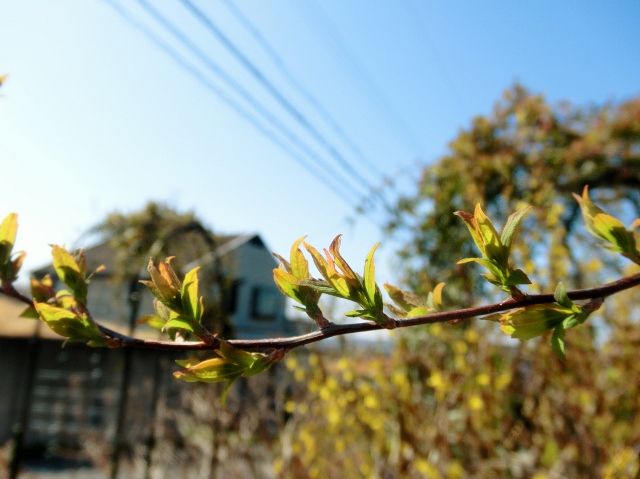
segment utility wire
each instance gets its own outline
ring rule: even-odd
[[[373,187],[369,183],[337,150],[308,120],[301,112],[292,105],[289,101],[221,30],[215,24],[206,14],[199,9],[189,0],[181,0],[182,4],[202,23],[211,34],[219,40],[222,44],[240,63],[307,132],[324,148],[345,171],[349,173],[370,191],[373,191]]]
[[[399,113],[354,53],[348,48],[346,40],[339,30],[331,20],[319,3],[308,1],[299,4],[309,6],[315,4],[314,13],[309,23],[316,27],[324,28],[325,32],[321,37],[323,40],[330,39],[332,43],[349,65],[351,73],[354,77],[359,77],[369,91],[369,100],[376,105],[382,117],[390,124],[397,134],[401,135],[414,151],[410,152],[415,154],[424,151],[421,143],[404,119]]]
[[[264,117],[269,123],[274,125],[290,142],[294,144],[326,169],[328,168],[322,157],[308,147],[296,134],[291,131],[253,96],[250,92],[236,82],[221,66],[216,63],[199,48],[185,33],[180,30],[158,11],[145,0],[138,0],[138,2],[152,18],[160,24],[173,36],[196,56],[210,70],[217,76],[227,85]],[[327,174],[336,177],[336,181],[347,183],[344,177],[339,178],[335,172],[326,171]],[[356,183],[352,183],[357,186],[363,186]]]
[[[444,84],[449,89],[456,107],[462,110],[460,103],[460,96],[454,80],[451,76],[444,60],[434,42],[426,23],[416,5],[410,0],[404,0],[405,11],[414,23],[419,34],[422,36],[425,43],[432,52],[436,67],[439,71]]]
[[[136,19],[124,8],[112,0],[104,0],[125,22],[143,35],[187,73],[201,84],[205,89],[219,98],[229,107],[271,141],[279,147],[306,171],[351,206],[354,200],[346,195],[350,190],[342,188],[335,183],[334,178],[318,168],[316,164],[311,162],[303,156],[297,153],[288,145],[275,135],[273,131],[261,123],[258,119],[232,98],[206,78],[201,71],[166,43],[145,25]]]
[[[384,176],[382,170],[363,154],[362,150],[351,139],[345,131],[310,91],[306,89],[295,77],[275,48],[269,43],[267,39],[249,19],[242,12],[236,3],[230,0],[221,0],[225,6],[252,37],[255,41],[270,58],[272,62],[278,69],[291,87],[295,90],[311,105],[327,124],[349,149],[354,156],[358,159],[361,164],[380,176]]]

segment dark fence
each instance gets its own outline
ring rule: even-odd
[[[178,383],[171,375],[175,358],[166,352],[131,351],[131,366],[126,379],[129,383],[120,434],[117,427],[123,380],[124,351],[97,349],[50,340],[5,339],[0,339],[0,384],[4,384],[0,408],[0,443],[4,444],[5,458],[9,477],[18,477],[22,472],[39,470],[44,478],[50,469],[85,469],[99,475],[87,477],[238,477],[264,477],[269,475],[272,450],[284,421],[283,404],[292,387],[284,368],[277,367],[250,382],[239,381],[230,396],[226,407],[220,407],[220,385]]]

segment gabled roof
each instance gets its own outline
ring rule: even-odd
[[[215,252],[209,252],[202,256],[197,257],[193,255],[184,259],[187,269],[196,265],[205,264],[222,257],[234,251],[244,244],[248,243],[258,247],[266,248],[265,244],[259,235],[255,233],[249,234],[221,235],[216,235],[212,238],[217,246]],[[109,246],[108,242],[104,241],[84,249],[87,260],[87,271],[94,271],[98,266],[103,265],[107,266],[107,272],[112,269],[114,254],[113,248]],[[53,274],[53,265],[50,263],[31,271],[32,275],[40,277],[46,274]]]

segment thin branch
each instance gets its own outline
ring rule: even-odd
[[[227,341],[234,347],[248,351],[261,351],[288,350],[336,336],[386,329],[381,325],[366,322],[340,325],[334,323],[327,327],[311,333],[290,337],[263,339],[233,339]],[[397,328],[462,320],[534,305],[555,303],[553,294],[534,294],[515,299],[511,298],[499,303],[433,313],[415,318],[394,320]],[[217,340],[210,343],[199,341],[178,342],[158,340],[144,340],[124,335],[103,326],[99,325],[100,330],[109,338],[110,347],[142,349],[183,351],[192,350],[214,350],[220,347]],[[589,300],[602,299],[620,292],[640,285],[640,273],[605,284],[598,287],[576,290],[567,293],[571,300]],[[32,301],[17,291],[11,284],[2,286],[0,292],[32,306]]]

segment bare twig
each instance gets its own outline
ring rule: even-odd
[[[386,329],[383,325],[368,322],[341,324],[333,324],[314,332],[298,336],[262,339],[233,339],[227,341],[234,347],[248,351],[271,352],[275,350],[288,350],[336,336]],[[394,320],[396,327],[400,328],[453,321],[458,321],[533,305],[555,303],[553,294],[534,294],[510,299],[494,304],[437,312],[415,318]],[[210,342],[196,341],[177,342],[158,340],[145,340],[121,334],[99,324],[100,331],[108,338],[110,347],[142,349],[183,351],[192,350],[215,350],[220,346],[216,338]],[[640,285],[640,273],[596,287],[571,291],[567,293],[571,300],[594,300],[598,303],[609,296]],[[11,284],[2,286],[0,292],[31,306],[32,301],[17,291]]]

